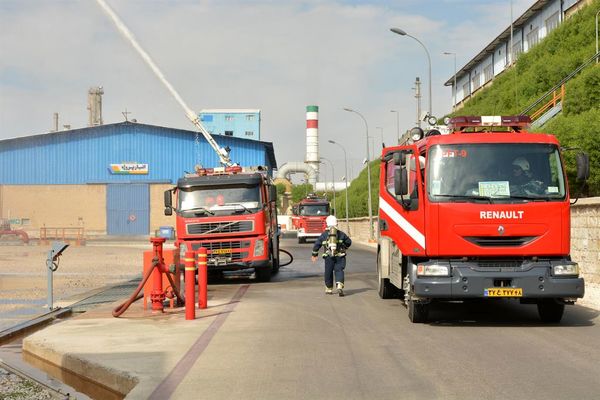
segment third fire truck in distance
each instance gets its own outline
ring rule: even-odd
[[[425,134],[418,128],[413,129],[415,144],[386,148],[382,152],[380,175],[379,224],[380,234],[377,259],[379,294],[382,298],[401,297],[407,306],[411,322],[426,322],[431,304],[440,301],[513,298],[527,304],[537,304],[539,316],[543,322],[560,322],[566,304],[572,304],[584,295],[584,280],[579,275],[579,266],[570,256],[570,202],[568,186],[559,144],[554,135],[529,133],[525,130],[531,121],[527,116],[508,117],[457,117],[450,120],[451,133],[445,136],[433,130]],[[577,178],[586,179],[589,175],[589,161],[586,154],[579,153]]]
[[[307,238],[316,239],[326,228],[325,218],[330,215],[330,206],[329,201],[325,198],[321,198],[313,194],[309,194],[306,198],[302,199],[297,205],[292,208],[293,217],[292,218],[292,225],[297,231],[297,235],[298,243],[305,243]]]
[[[231,166],[216,168],[198,168],[195,174],[188,174],[178,180],[176,187],[165,192],[165,215],[172,215],[174,210],[176,214],[176,244],[183,257],[184,251],[196,251],[201,247],[207,248],[207,258],[208,272],[212,274],[227,271],[254,269],[256,278],[261,281],[268,281],[279,268],[279,237],[276,207],[276,189],[267,173],[266,167],[250,167]],[[177,197],[174,205],[172,200],[173,192]]]

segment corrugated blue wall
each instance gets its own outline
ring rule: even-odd
[[[150,181],[169,181],[174,183],[186,171],[193,171],[194,165],[201,164],[206,167],[220,166],[217,156],[201,134],[196,141],[196,132],[134,123],[114,124],[0,141],[0,184],[81,184],[90,183]],[[267,165],[271,171],[275,163],[271,145],[272,144],[230,137],[214,136],[220,147],[231,147],[231,160],[242,165]],[[149,173],[145,175],[114,175],[109,172],[110,165],[125,162],[148,163]]]

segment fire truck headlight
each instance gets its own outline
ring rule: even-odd
[[[419,264],[417,267],[417,276],[449,276],[449,265],[427,265]]]
[[[556,276],[577,276],[579,275],[579,271],[578,264],[576,263],[570,263],[568,264],[562,264],[554,265],[553,268],[553,274]]]
[[[264,254],[264,240],[262,239],[258,239],[255,241],[254,252],[254,257],[261,256]]]

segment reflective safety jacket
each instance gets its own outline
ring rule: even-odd
[[[341,230],[337,230],[337,246],[333,256],[338,257],[344,257],[346,249],[350,247],[352,243],[351,239]],[[312,256],[318,256],[319,250],[322,246],[324,250],[323,257],[327,257],[331,256],[328,247],[329,230],[325,230],[316,240],[313,247],[312,252]]]

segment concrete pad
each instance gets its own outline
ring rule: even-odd
[[[209,307],[205,310],[196,309],[196,320],[186,322],[184,309],[167,310],[162,314],[154,314],[148,310],[143,310],[141,301],[136,302],[119,318],[114,318],[110,312],[118,303],[98,308],[75,318],[49,327],[26,338],[23,342],[23,351],[52,364],[107,387],[130,398],[147,398],[174,368],[183,356],[228,304],[239,286],[216,285],[209,288]]]

